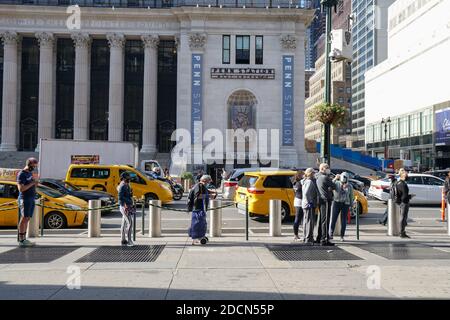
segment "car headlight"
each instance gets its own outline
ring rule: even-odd
[[[106,202],[108,202],[112,200],[108,197],[103,197],[98,199],[101,201]]]
[[[65,204],[65,207],[72,210],[81,210],[83,209],[79,206],[72,204]]]

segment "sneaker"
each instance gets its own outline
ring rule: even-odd
[[[321,242],[321,246],[334,246],[335,244],[329,241],[324,241],[326,242]]]
[[[131,241],[128,241],[126,245],[128,246],[126,247],[132,247],[136,244],[132,243],[134,242],[130,240]]]
[[[344,237],[342,237],[340,238],[341,242],[345,242],[345,241]]]
[[[129,243],[125,240],[122,240],[121,243],[121,245],[126,245]]]
[[[293,242],[294,241],[295,242],[300,240],[301,239],[297,236],[294,236]]]
[[[35,243],[34,243],[30,241],[25,239],[25,240],[20,241],[19,244],[20,247],[31,247],[35,246]]]

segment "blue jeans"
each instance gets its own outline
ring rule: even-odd
[[[296,211],[296,214],[294,224],[293,226],[294,230],[294,235],[297,236],[298,236],[298,233],[299,227],[303,222],[303,211],[302,207],[295,207]]]
[[[329,232],[330,237],[332,237],[334,233],[337,220],[340,215],[341,223],[341,237],[344,237],[345,235],[346,228],[348,215],[349,205],[348,205],[343,202],[333,202],[332,209],[332,214],[330,227]]]

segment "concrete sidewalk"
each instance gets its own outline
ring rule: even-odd
[[[118,236],[107,235],[100,238],[89,238],[85,236],[53,235],[35,239],[39,246],[80,246],[74,250],[49,263],[20,263],[2,264],[2,254],[17,247],[15,240],[12,236],[0,237],[0,299],[233,299],[237,300],[258,299],[345,299],[450,298],[450,238],[443,234],[418,236],[406,241],[395,238],[389,238],[379,232],[365,235],[359,243],[380,244],[385,247],[390,243],[426,244],[427,259],[412,259],[390,260],[366,250],[355,241],[354,230],[349,230],[348,242],[343,243],[337,242],[337,247],[354,256],[360,260],[314,261],[281,261],[267,248],[265,244],[292,244],[290,235],[276,238],[260,235],[252,237],[248,243],[243,236],[231,236],[212,239],[207,246],[192,246],[189,238],[181,236],[166,236],[156,239],[139,236],[136,243],[142,245],[166,245],[155,262],[97,263],[75,263],[75,261],[101,246],[117,246],[120,242]],[[73,266],[79,267],[81,284],[81,289],[69,289],[65,283],[74,283],[69,272],[74,272]],[[333,254],[340,250],[329,246],[321,254]],[[438,253],[448,254],[449,258],[438,259]]]

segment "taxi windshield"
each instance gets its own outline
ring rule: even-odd
[[[78,191],[82,189],[68,182],[64,181],[64,186],[67,190],[72,191]]]
[[[58,191],[42,185],[38,185],[37,187],[37,191],[40,193],[42,193],[49,197],[53,198],[57,198],[62,197],[65,195]]]

